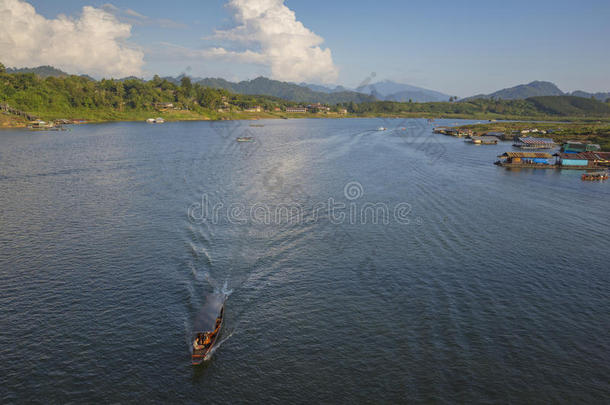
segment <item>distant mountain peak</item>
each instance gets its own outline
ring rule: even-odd
[[[352,91],[341,90],[337,91],[316,85],[301,85],[293,83],[279,81],[260,76],[254,79],[241,81],[236,83],[221,79],[206,78],[196,82],[204,86],[218,88],[222,88],[240,94],[263,95],[276,97],[291,101],[302,103],[312,103],[319,102],[328,104],[332,104],[350,102],[366,102],[375,101],[374,97],[364,94]]]
[[[478,98],[511,100],[516,99],[525,99],[530,97],[547,96],[557,96],[564,95],[564,92],[559,89],[554,83],[546,81],[535,80],[527,84],[522,84],[508,88],[503,89],[487,95],[484,94],[473,96],[463,100],[469,100]]]
[[[49,65],[42,66],[35,67],[13,68],[7,68],[6,71],[8,73],[33,73],[43,78],[50,77],[62,77],[69,76],[69,74],[61,70]]]
[[[425,102],[448,101],[451,96],[440,92],[406,84],[398,83],[388,79],[358,87],[355,91],[373,95],[379,99],[391,101],[401,101],[405,102],[410,100],[416,102]]]

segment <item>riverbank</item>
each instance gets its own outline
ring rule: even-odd
[[[24,118],[13,115],[1,113],[0,116],[0,128],[23,128],[27,126],[27,122]]]
[[[479,136],[495,132],[503,133],[508,135],[517,134],[524,136],[546,137],[551,138],[558,144],[568,141],[584,141],[599,144],[602,151],[610,151],[610,123],[601,121],[595,122],[574,121],[570,122],[511,122],[504,121],[498,122],[465,125],[454,127],[463,130],[471,130],[475,136]],[[539,132],[522,133],[522,131],[535,130]]]
[[[167,122],[186,121],[247,120],[274,119],[296,119],[313,118],[317,119],[360,118],[404,119],[420,118],[425,119],[458,119],[481,120],[481,123],[456,127],[462,129],[472,129],[475,135],[482,135],[488,132],[516,131],[532,127],[533,122],[538,129],[552,129],[561,128],[566,130],[552,134],[562,140],[592,140],[603,145],[610,142],[610,118],[586,118],[543,116],[519,116],[491,114],[446,114],[416,113],[406,112],[391,114],[368,113],[352,114],[343,114],[334,112],[304,113],[270,112],[245,112],[241,111],[221,112],[202,109],[198,110],[134,110],[124,111],[114,110],[76,109],[67,113],[63,111],[54,112],[44,111],[30,112],[46,122],[61,119],[78,120],[86,123],[131,122],[144,121],[149,118],[161,117]],[[8,114],[0,114],[0,128],[23,128],[27,126],[27,121],[21,117]]]

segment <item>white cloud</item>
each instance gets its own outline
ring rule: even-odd
[[[320,47],[324,40],[306,27],[296,19],[295,13],[284,4],[284,0],[232,0],[227,4],[235,13],[234,17],[238,25],[233,29],[216,31],[215,38],[244,44],[248,47],[255,45],[255,50],[250,49],[243,51],[229,51],[221,47],[209,49],[205,56],[269,65],[272,77],[279,80],[292,81],[311,81],[332,82],[336,80],[338,75],[338,70],[333,61],[330,49]]]
[[[79,73],[102,77],[122,77],[130,75],[141,75],[144,62],[144,53],[126,42],[131,35],[131,25],[119,22],[114,16],[105,10],[87,6],[83,7],[82,14],[76,18],[60,15],[54,19],[48,19],[41,15],[27,2],[20,0],[0,0],[0,61],[7,66],[20,67],[28,66],[51,65],[71,73]]]

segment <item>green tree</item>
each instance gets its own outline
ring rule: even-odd
[[[4,65],[0,62],[0,74],[6,73],[6,69]]]
[[[181,80],[181,88],[182,88],[185,95],[185,96],[190,97],[192,93],[193,86],[190,78],[186,76],[183,76]]]

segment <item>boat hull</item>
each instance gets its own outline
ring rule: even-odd
[[[213,338],[209,346],[209,347],[199,350],[193,348],[193,351],[191,357],[191,361],[192,365],[200,365],[210,358],[209,357],[215,348],[220,336],[224,322],[224,305],[220,313],[220,324],[218,327],[218,331]],[[206,332],[212,332],[210,331],[203,331]]]

